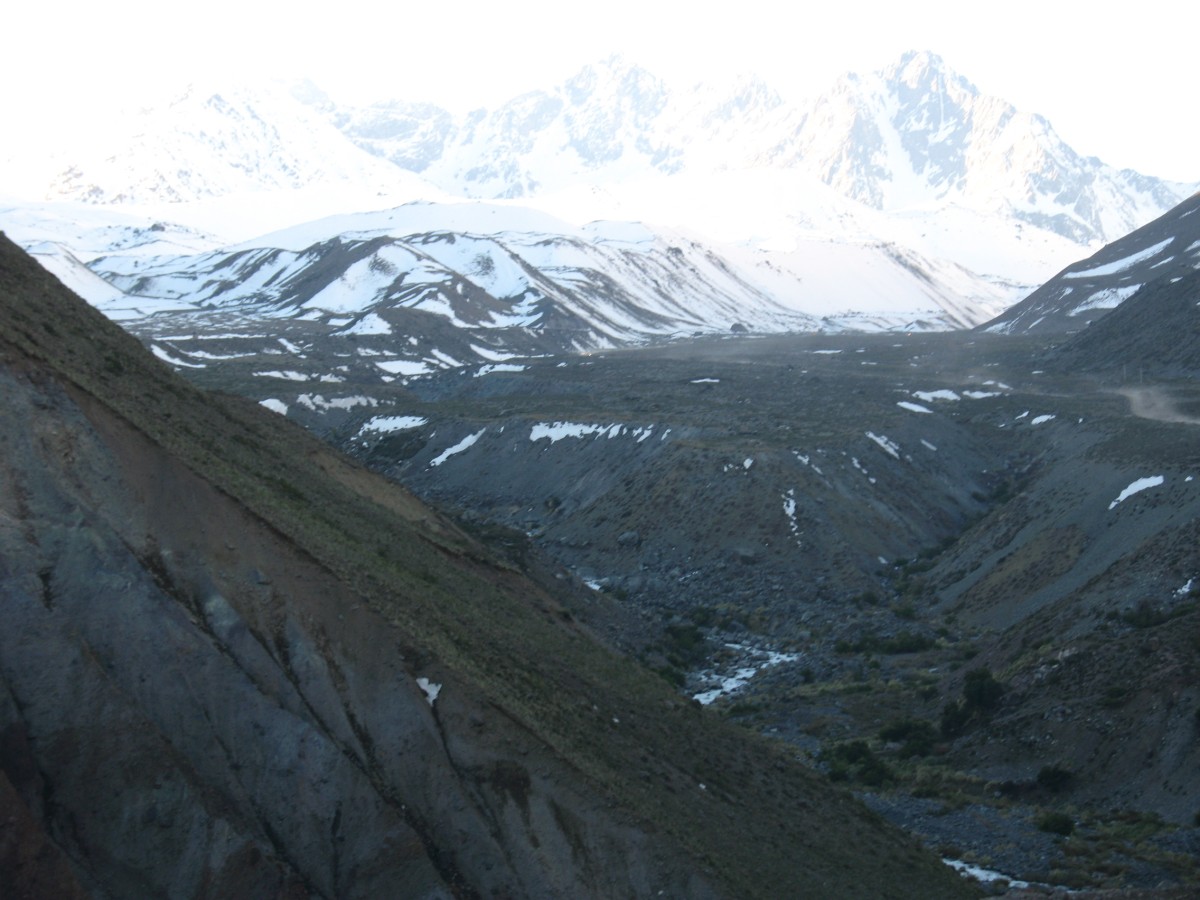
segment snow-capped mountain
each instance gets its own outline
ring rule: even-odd
[[[1105,165],[1066,146],[1044,119],[980,91],[931,52],[909,53],[879,72],[843,76],[831,89],[806,102],[791,103],[759,78],[680,89],[618,56],[586,67],[556,87],[524,94],[496,108],[458,116],[431,104],[402,99],[359,108],[336,104],[313,84],[248,88],[192,89],[164,105],[122,119],[93,149],[63,148],[57,173],[41,196],[103,202],[189,201],[232,194],[337,184],[362,208],[365,199],[521,198],[526,205],[580,186],[619,195],[651,179],[753,170],[792,180],[802,172],[862,205],[891,214],[936,214],[950,204],[1058,234],[1078,244],[1113,240],[1173,206],[1196,189]],[[581,201],[575,222],[600,216]],[[874,229],[858,237],[879,238]]]
[[[734,322],[763,328],[794,327],[969,327],[986,321],[1096,241],[1114,237],[1162,212],[1187,193],[1184,187],[1105,167],[1066,148],[1046,122],[981,93],[932,54],[916,52],[877,74],[844,77],[832,90],[805,105],[792,104],[760,79],[680,90],[618,57],[586,67],[563,84],[459,117],[428,104],[396,101],[363,108],[339,106],[312,84],[191,91],[115,124],[94,150],[61,149],[62,164],[41,195],[149,212],[157,223],[181,221],[224,238],[171,256],[128,281],[147,254],[97,248],[91,238],[56,238],[49,226],[30,229],[13,210],[0,211],[0,224],[113,314],[144,315],[168,305],[233,302],[231,284],[212,295],[200,277],[216,258],[199,261],[190,254],[333,213],[394,207],[415,200],[434,200],[446,215],[431,231],[472,241],[482,234],[534,233],[557,252],[538,254],[506,236],[498,253],[537,274],[530,287],[560,312],[540,311],[542,322],[583,315],[583,345],[689,330],[724,330]],[[518,220],[537,208],[564,220],[544,228],[472,227],[470,205],[443,202],[461,196],[505,198]],[[639,227],[662,245],[652,253],[641,247],[636,278],[605,246],[605,230],[581,227],[596,219],[651,223]],[[354,245],[363,226],[348,223],[347,231],[292,249],[325,278],[341,279],[357,258],[333,248]],[[617,266],[603,290],[587,275],[589,303],[615,303],[626,326],[572,306],[578,274],[558,280],[585,256],[589,272]],[[477,284],[483,308],[507,321],[533,294],[494,296],[487,284]],[[417,253],[404,263],[385,260],[414,287],[425,264]],[[185,271],[195,276],[191,294],[160,288]],[[699,247],[697,258],[660,255],[668,247]],[[292,309],[307,298],[278,292],[269,299]],[[704,270],[701,260],[719,259],[729,278]],[[333,254],[324,268],[315,267],[317,243]],[[277,292],[300,261],[278,268]],[[115,279],[120,295],[90,277],[96,274]],[[764,298],[787,314],[762,317]],[[466,283],[480,273],[449,265]],[[413,232],[387,233],[414,246]],[[380,297],[356,297],[364,309]]]
[[[887,68],[868,75],[847,74],[828,91],[803,104],[790,104],[760,79],[748,78],[729,86],[699,86],[677,91],[644,69],[616,57],[587,67],[556,88],[525,94],[492,111],[477,110],[459,121],[437,107],[389,104],[349,111],[323,105],[324,112],[360,147],[422,175],[452,194],[482,198],[531,197],[562,190],[581,181],[610,188],[636,178],[751,168],[807,172],[852,200],[888,212],[937,209],[951,202],[1050,231],[1079,244],[1114,239],[1174,205],[1195,189],[1107,166],[1094,158],[1081,156],[1064,143],[1046,120],[980,91],[931,52],[909,53]]]
[[[322,220],[227,249],[190,256],[148,259],[115,255],[94,260],[90,269],[128,296],[101,306],[117,316],[118,308],[161,309],[161,305],[261,317],[303,317],[351,333],[390,333],[392,324],[405,321],[398,333],[415,335],[430,331],[436,319],[506,353],[561,352],[609,347],[657,336],[697,331],[813,329],[816,320],[780,305],[706,246],[679,236],[625,223],[595,223],[582,229],[506,207],[476,206],[468,211],[420,204],[385,212]],[[463,228],[471,218],[477,228]]]
[[[303,188],[314,184],[337,185],[356,192],[368,188],[375,196],[391,196],[411,190],[417,180],[403,170],[378,159],[351,143],[317,110],[279,87],[268,85],[253,89],[233,85],[216,90],[193,87],[161,106],[141,110],[132,116],[114,116],[112,131],[96,144],[64,158],[68,160],[45,190],[45,198],[112,204],[180,203],[241,193]]]
[[[888,68],[867,76],[848,75],[803,111],[793,133],[772,153],[772,165],[804,166],[844,194],[877,209],[896,210],[947,200],[1003,214],[1083,243],[1115,239],[1183,199],[1194,187],[1167,183],[1127,170],[1116,170],[1093,158],[1084,158],[1065,144],[1043,117],[1019,110],[997,97],[985,95],[932,53],[908,53]]]
[[[812,237],[774,251],[710,242],[692,232],[611,220],[578,227],[538,211],[505,203],[413,204],[384,211],[330,217],[229,246],[210,235],[100,205],[48,204],[0,208],[0,226],[109,317],[129,324],[143,319],[145,335],[181,330],[164,313],[225,317],[233,312],[256,319],[300,316],[353,328],[360,319],[404,318],[394,333],[420,337],[449,325],[464,329],[463,340],[479,331],[498,353],[523,355],[621,345],[677,334],[727,332],[736,325],[753,331],[931,329],[964,328],[984,322],[1004,308],[1012,286],[986,283],[969,270],[886,241],[844,242]]]

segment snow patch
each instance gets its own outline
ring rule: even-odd
[[[511,373],[515,373],[525,371],[527,367],[523,365],[503,363],[487,364],[483,366],[475,373],[474,377],[481,377],[489,374],[506,372]]]
[[[1073,308],[1068,314],[1073,317],[1092,310],[1103,309],[1113,309],[1135,294],[1143,286],[1140,284],[1134,284],[1102,290],[1091,295],[1087,300]]]
[[[442,690],[442,684],[431,682],[428,678],[420,677],[416,679],[417,685],[425,695],[430,707],[433,707],[437,698]]]
[[[957,393],[951,390],[945,389],[940,389],[933,391],[913,391],[912,394],[918,399],[927,402],[933,402],[938,400],[953,401],[957,401],[961,399]]]
[[[262,371],[254,372],[253,375],[257,377],[267,377],[293,381],[309,381],[309,376],[299,372],[288,370],[290,371]]]
[[[906,410],[917,413],[931,414],[932,410],[920,405],[906,401],[898,401],[897,405]]]
[[[784,513],[789,522],[789,528],[791,533],[796,540],[797,546],[801,546],[799,526],[796,515],[797,506],[795,496],[795,489],[793,488],[782,495]]]
[[[271,411],[282,415],[286,415],[289,406],[280,400],[275,398],[268,398],[259,402],[260,405]]]
[[[414,416],[377,416],[364,423],[356,435],[361,436],[367,433],[386,433],[417,428],[424,426],[428,420],[422,417]]]
[[[379,368],[391,374],[409,376],[421,375],[429,372],[430,368],[425,362],[408,360],[391,360],[389,361],[380,361],[375,363]]]
[[[534,442],[547,437],[552,444],[569,437],[576,438],[581,438],[587,435],[597,434],[608,430],[609,426],[563,422],[556,422],[552,423],[538,423],[532,426],[530,436],[530,441]]]
[[[208,367],[204,364],[190,363],[174,357],[165,350],[156,344],[151,344],[151,351],[157,358],[174,366],[192,368],[203,368]]]
[[[1065,279],[1072,279],[1113,275],[1125,271],[1138,263],[1148,260],[1160,254],[1173,242],[1175,238],[1171,237],[1145,249],[1118,260],[1088,269],[1064,273],[1061,277]]]
[[[516,354],[506,353],[485,348],[474,344],[470,344],[470,349],[478,356],[483,359],[493,362],[503,362],[513,358],[517,355]]]
[[[369,313],[347,328],[338,333],[345,335],[386,335],[391,334],[391,325],[375,313]]]
[[[881,435],[877,435],[869,431],[865,433],[867,437],[873,441],[894,458],[900,459],[900,449],[899,445],[885,436]]]
[[[452,456],[460,453],[468,449],[478,441],[481,436],[485,433],[486,427],[478,432],[467,436],[453,446],[445,450],[430,462],[430,467],[435,467],[439,466]]]
[[[1150,488],[1159,486],[1164,483],[1164,477],[1160,475],[1141,478],[1136,480],[1124,489],[1115,500],[1110,503],[1108,509],[1111,510],[1128,498],[1140,492]]]
[[[373,398],[365,396],[356,396],[328,399],[319,394],[300,394],[297,398],[297,403],[311,410],[318,411],[325,411],[331,409],[348,410],[360,406],[375,407],[379,402]]]

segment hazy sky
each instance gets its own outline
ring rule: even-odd
[[[189,4],[120,0],[22,4],[6,13],[6,34],[0,47],[0,93],[9,127],[18,115],[49,127],[85,109],[96,115],[190,80],[215,77],[308,76],[337,100],[357,102],[388,98],[431,100],[457,109],[496,104],[520,92],[554,84],[588,63],[618,52],[669,80],[689,82],[757,71],[786,96],[818,93],[843,71],[880,69],[908,49],[932,49],[985,92],[1001,96],[1023,109],[1044,114],[1073,149],[1119,166],[1182,181],[1200,181],[1200,155],[1193,94],[1200,4],[1145,2],[1108,7],[1098,3],[1017,0],[985,5],[921,0],[828,4],[818,13],[755,0],[716,3],[603,0],[585,5],[544,0],[374,3],[255,0],[210,0]]]

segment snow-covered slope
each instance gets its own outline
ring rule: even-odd
[[[973,273],[889,243],[809,238],[772,251],[707,242],[694,233],[627,222],[595,222],[579,228],[540,212],[502,203],[413,204],[379,212],[329,217],[207,253],[154,258],[116,252],[93,261],[90,268],[127,294],[129,309],[160,303],[337,321],[344,327],[404,310],[425,312],[466,330],[495,329],[524,336],[506,352],[529,352],[531,334],[540,353],[611,346],[682,333],[725,332],[737,325],[752,331],[971,327],[1004,308],[1009,286],[987,286]]]
[[[772,164],[805,166],[843,193],[881,210],[905,209],[948,200],[1010,217],[1081,242],[1114,240],[1178,202],[1195,187],[1173,184],[1106,166],[1097,159],[1082,157],[1064,143],[1043,117],[1018,110],[998,97],[984,95],[932,53],[908,53],[888,68],[866,76],[848,75],[804,110],[793,133],[772,155]]]
[[[101,203],[185,202],[249,191],[299,188],[312,184],[376,185],[379,192],[388,193],[414,182],[408,174],[375,158],[346,140],[321,114],[278,87],[264,86],[254,89],[232,86],[216,90],[193,87],[163,106],[142,110],[133,116],[115,118],[113,131],[97,146],[83,146],[47,188],[47,199],[70,199]]]
[[[611,346],[684,331],[727,331],[736,324],[754,330],[811,329],[815,320],[778,304],[704,245],[630,223],[598,223],[577,229],[538,213],[504,207],[468,204],[465,209],[419,204],[390,211],[321,220],[223,250],[193,256],[147,259],[115,255],[94,261],[93,270],[131,296],[222,310],[238,309],[243,315],[300,316],[347,328],[387,328],[386,319],[407,310],[435,316],[464,331],[513,330],[542,338],[534,343],[543,352]]]

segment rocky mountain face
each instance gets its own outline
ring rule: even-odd
[[[929,897],[967,893],[958,877],[781,752],[683,702],[664,682],[597,643],[585,622],[613,620],[601,598],[578,593],[535,565],[529,571],[414,499],[252,404],[191,389],[7,241],[0,245],[0,395],[6,427],[0,431],[0,598],[7,627],[0,631],[0,879],[6,895],[115,896],[629,896],[903,895],[915,883]]]
[[[1106,246],[1090,257],[1070,265],[1021,302],[981,328],[998,333],[1071,333],[1090,328],[1093,322],[1103,322],[1112,311],[1143,290],[1173,294],[1187,291],[1186,287],[1172,287],[1181,282],[1189,281],[1200,266],[1200,193],[1189,198],[1153,221]],[[1102,330],[1116,337],[1122,335],[1124,341],[1159,341],[1167,348],[1192,327],[1174,315],[1157,318],[1145,316],[1150,302],[1133,303],[1128,309],[1137,311],[1123,314]],[[1142,328],[1115,332],[1126,316],[1138,315]],[[1122,359],[1121,337],[1112,343],[1114,353],[1107,357],[1113,362]],[[1095,361],[1100,361],[1104,355],[1096,354]]]
[[[1143,223],[1146,210],[1166,210],[1185,196],[1185,188],[1105,166],[1094,158],[1083,158],[1061,141],[1045,118],[1018,110],[1000,98],[981,94],[975,86],[930,53],[908,53],[891,66],[869,76],[848,75],[801,113],[794,132],[773,153],[774,164],[811,166],[821,179],[848,196],[879,209],[904,208],[933,200],[987,208],[1085,244],[1095,240],[1112,240]]]

